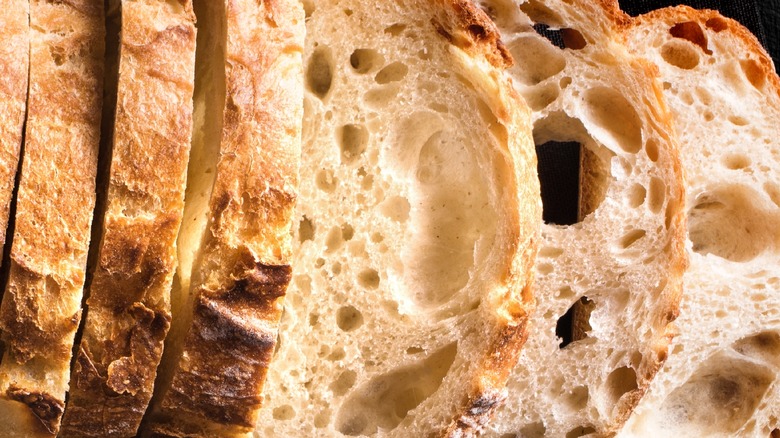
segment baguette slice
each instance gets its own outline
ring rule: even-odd
[[[14,0],[4,3],[4,12],[0,16],[0,75],[0,262],[2,261],[3,247],[5,242],[13,193],[19,160],[26,109],[28,86],[30,40],[29,19],[29,0]]]
[[[526,319],[531,307],[531,271],[542,214],[527,109],[513,90],[504,70],[511,62],[490,20],[469,1],[433,0],[371,2],[330,0],[307,3],[306,84],[301,190],[294,233],[295,262],[276,354],[270,370],[256,436],[467,436],[479,431],[502,396],[504,383],[526,335]]]
[[[195,19],[190,0],[172,5],[161,0],[125,1],[121,5],[121,32],[118,89],[112,156],[107,203],[97,265],[90,284],[85,325],[72,372],[72,385],[63,424],[63,436],[134,436],[153,393],[154,380],[170,323],[170,292],[176,265],[176,240],[182,218],[187,167],[192,129],[192,104],[195,56]]]
[[[688,178],[688,235],[691,266],[684,276],[686,291],[678,324],[680,334],[672,345],[671,356],[624,429],[622,436],[731,437],[776,437],[780,431],[780,229],[780,82],[770,59],[755,38],[741,25],[714,12],[681,7],[659,10],[638,18],[629,32],[628,44],[634,51],[654,61],[659,67],[664,94],[671,108],[681,140],[683,162]]]
[[[67,2],[30,1],[30,86],[24,155],[18,192],[14,234],[10,258],[10,272],[0,313],[0,324],[7,349],[0,365],[0,430],[4,436],[54,436],[59,429],[68,383],[74,337],[79,324],[92,217],[95,200],[95,181],[100,133],[105,29],[103,1],[72,0]]]
[[[507,385],[510,395],[498,413],[488,436],[554,437],[613,434],[639,400],[665,358],[679,304],[684,266],[684,189],[677,141],[651,65],[630,54],[622,44],[622,26],[629,18],[620,12],[615,2],[596,0],[533,0],[523,4],[498,0],[480,2],[496,19],[506,43],[517,62],[512,71],[516,87],[533,108],[534,138],[539,149],[556,146],[550,142],[578,142],[582,147],[580,222],[568,225],[546,224],[536,266],[538,307],[529,324],[534,328]],[[561,37],[566,48],[559,49],[534,29]],[[561,336],[567,314],[572,317],[571,332]]]
[[[269,362],[274,350],[282,302],[291,274],[291,227],[294,204],[297,196],[303,102],[303,76],[301,60],[304,32],[304,10],[299,2],[291,0],[264,2],[249,0],[209,1],[200,11],[212,41],[204,42],[208,47],[216,43],[212,55],[199,59],[206,64],[209,77],[224,83],[226,96],[214,96],[222,87],[209,84],[200,90],[212,95],[195,97],[205,108],[208,121],[194,146],[205,150],[193,151],[194,161],[188,173],[206,181],[191,181],[186,217],[188,222],[179,241],[185,251],[194,254],[181,264],[179,289],[191,293],[177,316],[181,325],[172,332],[157,395],[143,432],[157,436],[218,437],[243,436],[253,429]],[[215,145],[220,151],[214,179],[214,163],[207,159]],[[210,201],[203,191],[213,177]],[[204,233],[198,233],[203,217],[208,218]],[[212,131],[223,124],[212,119],[225,121],[219,136]]]

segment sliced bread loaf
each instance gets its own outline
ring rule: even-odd
[[[162,353],[163,341],[170,325],[170,291],[176,265],[176,239],[181,221],[192,127],[192,104],[195,51],[194,16],[191,1],[173,3],[149,1],[123,1],[121,7],[121,34],[117,101],[107,201],[97,264],[89,287],[86,320],[72,373],[71,389],[63,423],[62,435],[103,437],[135,435],[152,393],[156,370]]]
[[[0,312],[0,323],[6,348],[0,369],[0,432],[7,437],[55,436],[59,428],[68,386],[73,343],[80,319],[82,297],[95,196],[95,182],[100,134],[105,30],[103,1],[71,0],[66,2],[30,1],[30,84],[23,160],[17,198],[14,235],[10,256],[10,272]]]
[[[681,140],[683,162],[687,175],[690,268],[683,277],[686,291],[677,325],[680,333],[672,345],[670,357],[622,432],[621,436],[732,437],[774,437],[780,435],[780,184],[780,83],[769,57],[754,37],[741,25],[712,11],[697,11],[684,7],[656,11],[637,19],[627,37],[630,48],[658,64],[665,97],[670,105]]]
[[[526,322],[531,306],[531,269],[536,249],[541,212],[528,112],[502,73],[511,62],[492,22],[469,1],[449,0],[376,1],[307,1],[306,86],[301,187],[293,238],[295,261],[276,351],[265,388],[265,401],[256,430],[256,436],[466,436],[478,432],[504,394],[503,386],[526,335]]]
[[[479,2],[494,17],[516,62],[511,72],[517,88],[533,108],[534,139],[541,155],[547,148],[563,147],[560,143],[580,144],[580,219],[567,224],[546,223],[536,267],[538,307],[530,322],[532,331],[508,383],[509,397],[498,413],[488,436],[555,437],[602,436],[612,434],[627,417],[665,359],[672,334],[671,322],[677,315],[684,266],[684,188],[677,143],[650,64],[630,54],[622,44],[622,27],[629,19],[619,11],[615,2],[596,0],[534,0],[519,3],[500,0]]]
[[[29,20],[29,0],[15,0],[4,3],[4,10],[0,17],[0,86],[0,261],[2,261],[3,247],[5,242],[10,210],[18,167],[26,110],[28,87],[30,39]]]
[[[219,437],[244,436],[253,430],[261,400],[261,392],[277,336],[277,326],[291,270],[291,228],[294,204],[297,196],[303,102],[302,58],[305,14],[299,1],[209,0],[196,5],[202,47],[197,60],[196,124],[184,223],[179,240],[181,260],[176,288],[182,295],[175,299],[172,328],[156,390],[156,399],[141,432],[155,436]]]

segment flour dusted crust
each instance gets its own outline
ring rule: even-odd
[[[68,382],[73,339],[78,326],[95,194],[95,179],[100,131],[105,30],[104,25],[103,2],[73,0],[66,2],[30,1],[30,88],[23,163],[19,186],[9,278],[0,312],[0,318],[6,350],[0,369],[0,427],[6,436],[48,436],[56,434],[60,424]]]
[[[526,322],[532,306],[531,269],[536,251],[541,210],[527,108],[514,92],[503,70],[512,62],[493,25],[470,1],[392,1],[368,4],[357,1],[307,1],[306,87],[301,185],[293,238],[295,260],[276,352],[270,370],[255,436],[470,436],[481,431],[498,403],[504,398],[503,385],[526,335]]]
[[[297,194],[303,93],[301,64],[304,30],[304,10],[297,1],[227,1],[211,10],[224,15],[225,35],[221,35],[226,64],[216,67],[224,70],[225,92],[224,113],[211,107],[209,117],[224,117],[216,176],[205,214],[208,220],[204,236],[194,260],[191,281],[191,324],[173,339],[174,358],[171,371],[159,393],[159,401],[150,416],[149,431],[155,436],[243,436],[253,429],[261,400],[261,392],[276,340],[277,326],[291,270],[290,226]]]
[[[98,437],[135,435],[151,396],[165,336],[170,325],[170,291],[176,264],[176,239],[181,221],[192,127],[192,102],[196,38],[192,5],[189,1],[173,5],[156,0],[122,2],[122,20],[118,90],[107,204],[97,265],[92,278],[85,325],[75,361],[69,399],[63,423],[63,434]]]
[[[544,224],[536,268],[537,308],[529,323],[533,329],[509,380],[507,401],[499,408],[487,436],[553,437],[613,434],[640,399],[666,357],[668,344],[673,336],[686,260],[684,249],[684,188],[678,146],[653,65],[630,54],[622,44],[622,31],[630,19],[611,1],[578,1],[534,0],[526,2],[486,1],[477,2],[497,21],[504,42],[516,61],[511,71],[517,89],[531,105],[536,147],[555,147],[551,142],[578,142],[582,147],[582,191],[580,222],[570,225]],[[557,48],[540,33],[543,28],[558,33],[567,48]],[[562,320],[567,314],[572,316],[573,333],[566,333],[567,346],[559,336],[566,327]]]
[[[3,14],[0,14],[0,40],[4,41],[0,49],[0,241],[5,242],[11,202],[18,165],[22,138],[23,124],[25,116],[29,67],[29,1],[17,0],[5,3]]]
[[[688,247],[692,264],[684,276],[685,294],[677,325],[679,333],[670,347],[670,356],[619,436],[740,437],[773,437],[780,434],[778,399],[780,395],[780,240],[780,188],[777,177],[780,173],[780,83],[771,61],[754,36],[736,22],[713,12],[680,7],[660,10],[638,17],[627,31],[627,43],[632,50],[657,64],[664,95],[669,104],[681,142],[682,161],[687,173]]]

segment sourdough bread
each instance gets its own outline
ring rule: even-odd
[[[29,17],[29,0],[15,0],[4,3],[4,10],[0,17],[0,39],[3,43],[0,47],[0,243],[0,261],[2,261],[3,248],[6,238],[10,210],[18,167],[27,102],[30,42]]]
[[[54,436],[59,429],[68,384],[73,341],[80,320],[82,295],[95,195],[95,181],[100,132],[105,29],[103,1],[71,0],[67,2],[30,1],[30,84],[23,160],[17,198],[14,235],[10,256],[10,272],[0,312],[0,325],[7,348],[0,367],[0,430],[4,436]]]
[[[664,94],[672,110],[681,141],[683,164],[687,172],[688,249],[692,263],[684,278],[686,292],[677,324],[680,333],[672,345],[670,357],[620,436],[733,437],[774,437],[780,434],[780,233],[780,82],[770,59],[755,38],[743,26],[712,11],[696,11],[686,7],[658,10],[637,19],[627,36],[630,48],[658,64]]]
[[[307,33],[305,57],[306,86],[300,194],[293,237],[295,260],[274,360],[271,364],[256,436],[468,436],[480,431],[496,404],[502,400],[504,382],[525,338],[527,316],[532,307],[531,268],[536,250],[541,212],[527,107],[520,101],[503,72],[511,61],[491,21],[469,1],[425,0],[373,2],[349,1],[307,1]]]
[[[538,307],[529,324],[533,328],[507,386],[510,395],[498,412],[488,436],[554,437],[605,436],[615,432],[638,401],[667,355],[667,347],[673,332],[670,323],[676,318],[684,267],[684,188],[677,143],[650,64],[630,54],[622,44],[622,27],[629,18],[620,12],[615,2],[595,0],[578,1],[536,0],[520,3],[499,0],[479,2],[494,17],[516,62],[511,72],[517,89],[533,107],[534,139],[538,148],[556,147],[555,142],[576,142],[582,146],[580,221],[573,224],[544,224],[536,267]],[[563,43],[565,48],[558,48],[541,34]],[[564,326],[565,317],[572,317],[571,329]]]
[[[303,97],[303,76],[301,60],[304,32],[304,10],[298,1],[258,2],[254,0],[206,1],[202,6],[206,46],[216,49],[205,59],[199,58],[203,69],[195,104],[223,103],[202,108],[196,120],[205,123],[198,128],[189,175],[206,180],[192,182],[187,194],[186,223],[179,240],[181,251],[190,254],[182,263],[178,288],[185,296],[178,298],[174,320],[180,325],[172,330],[155,402],[143,432],[158,436],[243,436],[252,431],[260,405],[262,388],[277,338],[277,326],[291,270],[291,227],[294,203],[297,196]],[[202,83],[204,76],[222,81],[225,86]],[[213,152],[219,150],[219,160],[214,170]]]
[[[157,0],[122,1],[118,87],[107,203],[97,264],[89,287],[86,320],[72,373],[72,383],[62,430],[62,436],[134,436],[151,397],[157,368],[170,322],[170,289],[176,265],[176,240],[181,221],[192,127],[192,103],[195,56],[195,26],[191,2],[168,3]]]

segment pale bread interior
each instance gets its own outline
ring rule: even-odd
[[[517,229],[513,169],[506,153],[507,129],[494,115],[496,106],[475,63],[441,37],[430,23],[436,3],[410,2],[404,10],[396,1],[369,6],[358,1],[306,2],[308,34],[304,61],[306,86],[301,183],[294,234],[294,277],[288,290],[277,350],[265,388],[265,401],[256,435],[261,436],[419,436],[432,430],[444,431],[481,371],[468,362],[484,353],[490,338],[488,294],[502,282],[513,251],[507,247]]]
[[[780,171],[780,101],[778,81],[767,55],[742,27],[715,14],[671,9],[643,17],[629,35],[629,47],[654,61],[659,68],[665,96],[673,112],[682,147],[683,164],[687,173],[690,268],[685,275],[685,294],[678,324],[679,334],[672,345],[670,357],[621,435],[629,436],[746,436],[766,437],[780,435],[780,386],[780,235],[780,187],[776,178]]]

